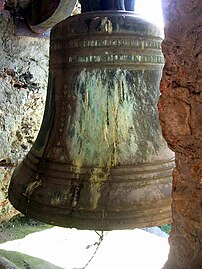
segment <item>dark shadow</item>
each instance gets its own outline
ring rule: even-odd
[[[28,255],[13,251],[0,250],[0,257],[3,257],[10,261],[15,265],[21,269],[64,269],[46,261],[38,258],[33,257]]]

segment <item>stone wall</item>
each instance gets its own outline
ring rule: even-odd
[[[40,126],[43,114],[46,91],[48,71],[49,51],[49,39],[35,38],[15,35],[15,27],[7,12],[3,10],[0,14],[0,222],[4,221],[12,217],[16,212],[10,204],[7,198],[7,190],[11,174],[14,168],[22,159],[34,142]]]
[[[202,268],[202,25],[202,4],[201,0],[162,0],[164,12],[165,26],[165,39],[162,45],[163,52],[165,57],[165,65],[161,85],[161,96],[159,102],[159,107],[160,119],[164,136],[169,146],[176,154],[176,167],[173,173],[173,181],[172,202],[173,224],[171,234],[169,241],[171,247],[168,261],[165,267],[167,269],[198,269]]]

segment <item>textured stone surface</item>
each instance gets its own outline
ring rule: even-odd
[[[4,10],[5,2],[4,0],[0,0],[0,12]]]
[[[5,221],[9,219],[15,214],[16,214],[16,211],[12,206],[9,201],[7,197],[8,195],[8,187],[10,180],[11,175],[13,171],[13,168],[11,167],[0,167],[0,223]]]
[[[27,37],[18,37],[14,35],[14,26],[10,18],[1,13],[0,18],[0,50],[1,54],[0,61],[0,187],[0,221],[6,220],[12,216],[14,212],[6,198],[7,192],[7,188],[12,168],[18,164],[30,148],[34,141],[40,126],[43,114],[46,90],[48,70],[49,50],[49,40]]]
[[[202,268],[202,32],[202,4],[201,0],[162,0],[164,10],[165,28],[165,39],[162,45],[163,52],[165,57],[165,63],[161,85],[161,96],[159,102],[159,108],[160,118],[163,134],[169,146],[176,154],[176,167],[173,173],[173,186],[172,201],[173,223],[170,239],[169,239],[171,248],[168,261],[165,267],[167,269],[198,269]]]

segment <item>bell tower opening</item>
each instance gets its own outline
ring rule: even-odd
[[[141,16],[154,23],[160,27],[163,27],[163,23],[161,9],[159,11],[159,6],[156,5],[157,2],[161,3],[160,2],[160,1],[145,1],[141,0],[143,1],[136,1],[136,10],[135,8],[136,13],[142,14],[141,15]],[[30,199],[32,195],[36,191],[42,186],[43,186],[43,181],[41,181],[40,177],[36,176],[35,181],[28,184],[30,188],[27,188],[24,193],[25,197],[27,195]],[[75,185],[73,189],[73,194],[71,200],[72,205],[76,206],[79,201],[78,197],[80,196],[81,192],[82,186],[78,185]],[[89,95],[93,92],[88,91],[88,99],[87,96],[85,94],[81,96],[81,101],[83,97],[85,97],[84,100],[86,105],[89,105],[89,102],[88,102],[92,96],[93,95]],[[107,22],[105,18],[103,21],[104,24],[106,21],[106,28],[105,28],[110,34],[112,30],[112,25],[109,20]],[[93,39],[92,42],[88,42],[88,41],[85,42],[85,46],[91,46],[91,47],[97,44]],[[98,240],[94,242],[96,243],[94,245],[99,244],[99,240],[103,237],[103,234],[101,233],[98,234]],[[191,8],[190,10],[187,5],[187,7],[182,7],[183,6],[180,7],[186,11],[183,12],[191,12]],[[121,90],[121,98],[123,95],[125,99],[125,97],[126,91]],[[120,86],[120,89],[123,89],[123,85],[125,88],[125,85],[126,84],[122,83],[118,86]],[[107,141],[108,135],[108,134],[105,130],[105,135],[104,137]],[[176,47],[178,51],[181,49],[181,45],[180,43],[180,47],[179,44]],[[53,200],[54,204],[57,204],[59,200]],[[194,30],[192,33],[189,32],[189,35],[187,35],[187,39],[190,35],[190,34],[194,34]],[[117,58],[110,57],[108,59],[114,61],[112,60]],[[183,62],[183,66],[187,67],[186,66],[187,62]],[[179,84],[173,83],[173,87],[175,87]],[[57,192],[57,196],[59,196],[55,198],[60,198],[59,192]],[[127,242],[131,241],[130,240],[130,238],[128,236]],[[83,84],[79,84],[81,87],[82,88],[85,83]],[[179,89],[178,90],[182,92],[183,88]],[[72,58],[69,58],[70,62],[72,62]],[[179,227],[179,231],[181,226],[179,225],[175,227]],[[196,241],[190,239],[191,242],[195,242]],[[128,45],[127,41],[123,44]],[[124,241],[125,240],[121,240],[121,245]],[[151,45],[155,43],[146,43]],[[81,56],[80,60],[83,61],[83,59]],[[169,45],[171,44],[167,44],[167,47],[171,46]],[[94,188],[93,190],[95,191],[98,189]],[[170,71],[172,74],[172,67]],[[181,231],[182,233],[182,238],[183,236],[183,231]],[[157,17],[158,11],[160,15],[158,15]],[[176,95],[177,93],[177,89],[175,93]],[[176,177],[180,175],[175,175]],[[151,3],[152,2],[152,6],[150,5]],[[104,42],[103,45],[106,45]],[[110,118],[107,119],[110,121]],[[36,183],[37,184],[32,184],[32,183]],[[113,44],[111,43],[109,42],[109,44]],[[93,58],[89,58],[90,60]],[[113,247],[110,249],[114,249]],[[119,253],[117,250],[117,254]],[[195,170],[197,167],[196,165]],[[155,9],[154,10],[154,11],[151,10]],[[172,34],[175,35],[175,33]],[[186,164],[183,165],[186,166]],[[195,171],[194,169],[193,173]],[[178,186],[177,186],[178,188],[180,187]],[[178,213],[180,213],[179,210]],[[174,240],[176,240],[175,237]],[[115,242],[117,242],[116,239]],[[139,243],[140,245],[142,244],[140,243]],[[158,267],[154,268],[156,269]],[[172,1],[175,2],[174,0]],[[189,84],[190,86],[190,81]],[[97,104],[99,103],[98,101]],[[190,200],[191,202],[191,197]],[[90,248],[89,246],[88,249]]]
[[[155,24],[162,29],[163,29],[164,24],[163,20],[163,16],[161,0],[136,0],[135,5],[135,13],[140,14],[142,17]]]

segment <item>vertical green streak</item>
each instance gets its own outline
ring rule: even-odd
[[[74,117],[74,125],[72,129],[74,130],[72,139],[71,158],[76,168],[76,173],[79,173],[81,167],[86,165],[94,167],[93,172],[90,178],[91,186],[92,204],[92,208],[95,209],[99,200],[102,182],[106,181],[109,175],[110,168],[118,164],[120,147],[123,147],[129,138],[128,129],[133,127],[133,119],[132,114],[133,106],[133,102],[130,97],[128,85],[125,78],[125,71],[120,69],[115,71],[103,70],[95,70],[91,71],[83,70],[79,75],[77,81],[76,94],[77,102],[76,111]]]

